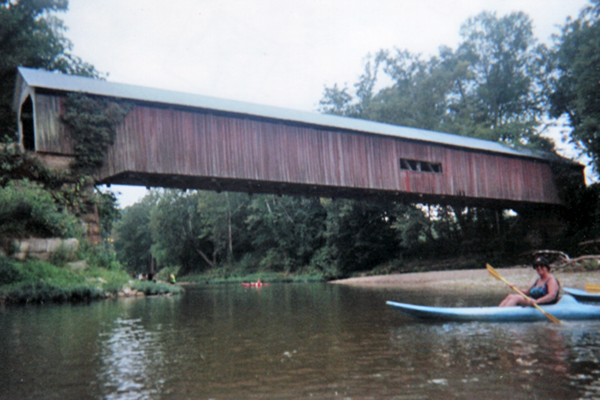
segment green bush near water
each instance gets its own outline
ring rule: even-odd
[[[4,257],[0,257],[0,285],[4,285],[9,284],[13,282],[17,282],[21,280],[21,273],[19,269],[11,259]]]
[[[54,302],[78,302],[102,299],[116,294],[128,285],[132,289],[140,291],[147,295],[176,294],[183,291],[182,287],[160,283],[131,281],[129,276],[111,254],[104,254],[100,249],[88,250],[87,266],[83,268],[71,269],[65,262],[58,265],[47,261],[37,260],[28,260],[24,262],[18,262],[7,257],[0,256],[0,302],[20,304]]]
[[[131,289],[139,291],[147,295],[177,294],[182,293],[184,289],[180,286],[174,285],[162,282],[140,281],[133,281],[131,287]]]
[[[54,200],[50,191],[44,189],[40,184],[26,180],[9,182],[5,187],[0,188],[0,236],[7,237],[25,237],[29,236],[44,237],[79,237],[82,233],[76,218]]]

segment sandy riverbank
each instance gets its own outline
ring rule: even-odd
[[[417,290],[464,291],[472,293],[481,292],[493,292],[504,293],[510,291],[506,284],[493,278],[485,268],[473,270],[442,271],[362,277],[333,281],[330,283],[372,288],[403,288]],[[570,287],[582,289],[586,283],[600,283],[600,271],[588,272],[567,272],[558,270],[553,272],[563,287]],[[519,287],[527,287],[536,280],[537,275],[531,268],[517,267],[515,268],[502,268],[496,269],[502,277]]]

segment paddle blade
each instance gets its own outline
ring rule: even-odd
[[[486,264],[486,267],[488,271],[494,278],[498,280],[502,280],[502,279],[501,275],[491,266],[492,265]]]
[[[600,293],[600,285],[596,284],[589,283],[585,285],[585,291],[591,293]]]
[[[552,322],[561,324],[562,322],[551,314],[545,311],[538,306],[536,304],[536,308],[537,308]]]

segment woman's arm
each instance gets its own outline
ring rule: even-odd
[[[535,285],[531,285],[529,288],[525,289],[518,288],[518,287],[512,284],[509,284],[509,287],[514,290],[516,289],[529,296],[529,290]]]
[[[522,292],[528,296],[530,296],[530,290],[536,285],[537,281],[537,280],[533,282],[527,289],[521,290]]]

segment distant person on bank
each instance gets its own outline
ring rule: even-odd
[[[533,304],[543,305],[554,304],[559,300],[560,284],[556,278],[550,272],[551,268],[547,259],[543,257],[537,257],[533,263],[533,267],[539,275],[538,279],[527,289],[521,291],[532,299],[526,299],[519,294],[510,294],[500,303],[499,307],[522,306],[533,306]],[[510,288],[515,288],[512,284]]]

